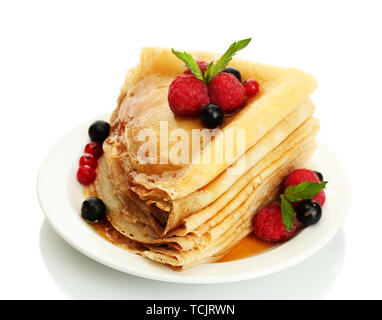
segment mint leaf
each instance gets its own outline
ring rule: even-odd
[[[211,61],[208,65],[206,69],[205,74],[204,73],[206,83],[208,84],[206,76],[212,73],[213,65],[213,61]]]
[[[281,201],[282,217],[283,223],[287,231],[289,231],[292,229],[293,225],[294,219],[293,219],[296,214],[290,202],[286,199],[284,195],[280,195]]]
[[[322,183],[312,182],[307,181],[294,186],[289,186],[286,190],[284,194],[284,196],[288,201],[293,202],[310,199],[316,195],[323,189],[324,189],[326,185],[329,182],[325,181],[321,182]]]
[[[287,231],[291,230],[293,226],[293,218],[296,214],[292,205],[291,206],[291,202],[296,202],[310,199],[319,193],[325,187],[328,182],[324,181],[320,183],[306,181],[294,186],[289,186],[285,191],[285,193],[280,195],[281,201],[282,217],[283,223]]]
[[[196,78],[202,81],[206,81],[205,80],[201,71],[197,63],[193,57],[192,56],[192,55],[186,52],[180,52],[173,49],[172,48],[172,53],[184,62],[186,65],[194,75]]]
[[[251,38],[247,38],[249,39],[244,39],[233,43],[215,64],[214,65],[212,61],[206,71],[204,76],[205,78],[205,82],[208,84],[213,78],[215,76],[225,68],[229,63],[232,59],[233,56],[239,51],[243,49],[248,45],[251,40]]]

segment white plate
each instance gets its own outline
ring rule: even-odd
[[[218,283],[238,281],[262,276],[279,271],[298,263],[309,257],[328,243],[342,226],[351,200],[350,186],[346,171],[337,157],[332,151],[323,145],[319,145],[313,160],[309,167],[318,169],[323,172],[325,179],[329,181],[326,192],[327,200],[323,210],[323,216],[320,222],[316,225],[306,228],[291,240],[268,251],[252,257],[231,262],[203,264],[181,272],[175,272],[164,266],[122,249],[112,244],[97,234],[80,216],[80,209],[83,199],[82,188],[76,179],[76,172],[79,158],[88,139],[87,132],[92,120],[70,131],[50,150],[41,167],[38,179],[38,193],[41,206],[49,222],[56,232],[73,247],[89,257],[112,268],[134,275],[146,278],[164,281],[183,283]],[[107,114],[97,119],[108,119]]]

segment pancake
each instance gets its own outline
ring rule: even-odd
[[[215,161],[210,163],[188,164],[161,163],[161,149],[156,144],[151,147],[158,149],[156,157],[156,163],[141,164],[137,158],[138,150],[144,144],[139,138],[139,133],[146,129],[151,130],[155,134],[156,141],[160,141],[160,122],[166,122],[169,132],[175,129],[183,129],[191,136],[192,129],[203,129],[200,120],[190,117],[178,117],[169,109],[167,99],[168,87],[173,78],[184,71],[184,67],[181,61],[171,54],[170,50],[158,48],[144,48],[141,53],[141,59],[140,64],[129,72],[119,99],[120,103],[111,120],[112,126],[110,137],[105,141],[104,146],[109,144],[109,149],[112,154],[117,156],[130,185],[141,187],[136,189],[140,196],[152,199],[173,200],[182,198],[210,183],[222,172],[242,155],[241,151],[233,152],[228,159],[224,158],[221,164]],[[316,86],[316,81],[312,76],[297,69],[291,69],[269,66],[238,59],[233,59],[231,65],[241,70],[243,80],[250,78],[258,79],[261,86],[261,94],[247,102],[246,107],[230,117],[226,117],[221,127],[222,131],[209,143],[201,147],[200,154],[192,155],[203,159],[206,154],[212,153],[216,145],[224,145],[225,134],[230,128],[235,136],[240,129],[245,131],[245,141],[244,152],[252,146],[294,109],[303,103]],[[218,59],[219,55],[202,52],[192,53],[196,60],[212,61]],[[169,142],[170,149],[176,142]]]
[[[252,147],[233,164],[209,184],[199,190],[195,191],[183,198],[166,202],[162,200],[153,200],[148,202],[153,204],[162,210],[167,211],[176,216],[172,220],[172,224],[176,224],[181,219],[188,215],[198,211],[214,201],[238,179],[242,174],[230,174],[228,169],[233,167],[242,160],[245,164],[245,168],[243,174],[246,172],[263,157],[281,143],[284,139],[307,119],[314,112],[314,106],[311,101],[307,101],[293,111],[275,127],[264,136],[257,144]],[[167,229],[172,229],[174,225],[170,225]],[[133,187],[132,190],[136,191],[138,187]],[[148,199],[144,197],[140,198],[144,200]]]
[[[224,254],[229,249],[252,231],[252,227],[250,222],[259,209],[278,197],[279,193],[279,186],[284,178],[290,171],[303,165],[310,158],[316,144],[309,139],[302,153],[289,160],[288,163],[268,177],[246,200],[245,202],[229,214],[216,219],[209,220],[208,223],[203,225],[203,229],[208,225],[212,227],[200,237],[196,231],[194,235],[194,239],[200,239],[198,244],[186,250],[180,251],[172,247],[143,244],[134,240],[130,240],[126,249],[143,255],[152,260],[166,264],[180,271],[196,264],[215,261],[220,259]]]
[[[178,225],[182,219],[204,208],[213,202],[235,183],[242,175],[235,175],[229,174],[229,167],[211,183],[183,198],[177,200],[166,202],[154,199],[149,200],[145,197],[140,197],[141,200],[146,200],[146,204],[155,206],[160,210],[151,207],[144,210],[150,211],[155,217],[156,230],[163,236]],[[256,145],[251,148],[242,157],[245,165],[244,174],[267,154],[274,149],[312,114],[314,110],[314,106],[311,101],[307,101],[294,110],[274,128],[263,137]],[[124,172],[115,157],[111,156],[109,151],[108,146],[104,146],[105,150],[105,156],[111,169],[112,177],[121,190],[126,193],[131,197],[131,192],[136,193],[136,188],[128,186]],[[295,135],[302,135],[306,130],[310,130],[315,126],[309,127],[309,123],[299,130]],[[144,204],[135,197],[134,201]],[[281,152],[280,150],[275,152]]]
[[[210,241],[206,241],[204,245],[197,246],[187,251],[182,251],[174,250],[161,246],[148,246],[149,250],[142,252],[147,257],[155,261],[179,268],[178,270],[182,270],[200,263],[212,262],[220,259],[232,246],[250,233],[253,229],[251,223],[254,215],[258,212],[261,207],[275,199],[279,193],[279,186],[286,175],[294,169],[299,167],[309,160],[314,149],[314,143],[311,149],[305,150],[304,154],[288,164],[279,174],[274,176],[275,180],[270,180],[262,186],[265,196],[260,203],[256,202],[252,202],[249,198],[243,206],[230,214],[227,221],[223,221],[210,235]],[[227,224],[233,222],[230,220],[235,220],[224,233]],[[237,220],[230,218],[239,216],[242,213],[241,217]]]
[[[236,182],[220,197],[209,206],[185,219],[182,222],[182,227],[176,229],[169,233],[170,237],[175,235],[182,236],[193,230],[210,218],[232,201],[237,205],[249,194],[251,193],[254,185],[260,185],[266,177],[296,154],[303,150],[309,145],[305,142],[312,139],[318,130],[318,123],[316,119],[312,118],[308,120],[290,135],[284,142],[252,168]],[[132,202],[130,198],[119,195],[120,203],[116,209],[114,209],[113,201],[108,199],[109,195],[114,194],[118,194],[118,190],[104,190],[107,185],[112,183],[108,173],[106,174],[101,172],[109,169],[101,163],[98,168],[96,184],[97,191],[106,204],[109,209],[108,217],[115,228],[130,238],[145,243],[159,243],[179,240],[176,238],[169,240],[161,240],[156,231],[156,227],[146,225],[151,223],[148,215],[138,208],[137,202]],[[241,190],[248,184],[250,185],[245,193]],[[139,221],[139,224],[133,223],[133,221]],[[143,234],[138,230],[144,230]],[[144,228],[141,224],[145,224]]]
[[[92,187],[97,197],[103,200],[108,209],[107,218],[118,234],[126,239],[124,247],[128,250],[177,270],[183,270],[201,263],[217,261],[243,238],[251,232],[253,216],[263,207],[279,198],[281,182],[289,172],[304,165],[311,157],[316,146],[315,138],[319,128],[318,120],[312,116],[315,108],[309,96],[316,86],[316,79],[298,69],[276,67],[234,58],[229,65],[240,70],[243,81],[254,77],[260,84],[260,94],[248,100],[245,107],[234,114],[224,117],[223,123],[210,139],[193,140],[195,130],[204,130],[199,118],[177,116],[169,109],[167,97],[169,85],[176,75],[183,73],[184,64],[167,49],[157,48],[142,48],[139,65],[129,70],[118,100],[118,105],[110,119],[111,128],[109,136],[103,144],[104,155],[98,160],[97,177]],[[210,61],[218,59],[220,55],[204,52],[192,52],[196,60]],[[173,151],[179,146],[179,136],[186,145],[188,161],[181,161],[178,153]],[[220,158],[215,151],[220,148],[224,157]]]

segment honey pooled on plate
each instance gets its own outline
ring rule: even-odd
[[[275,245],[264,241],[260,240],[255,237],[253,232],[245,237],[228,252],[224,257],[216,262],[226,262],[238,260],[250,257],[259,254],[268,250],[272,248]]]

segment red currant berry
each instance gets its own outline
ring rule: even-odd
[[[91,142],[87,144],[84,151],[87,153],[92,154],[97,160],[103,153],[103,151],[101,145],[96,142]]]
[[[86,154],[82,155],[79,161],[79,166],[81,167],[87,165],[95,169],[97,166],[97,160],[95,156],[89,153],[84,153]]]
[[[252,79],[250,79],[244,82],[244,86],[247,98],[251,98],[257,95],[259,91],[259,85],[257,81]]]
[[[95,169],[87,165],[80,167],[77,172],[77,178],[80,183],[84,185],[87,185],[91,183],[95,180],[96,176],[96,172]]]

